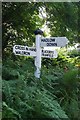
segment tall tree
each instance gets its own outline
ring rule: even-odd
[[[40,27],[44,24],[45,21],[44,18],[42,20],[39,16],[39,12],[40,8],[45,8],[46,10],[47,17],[46,18],[46,23],[49,28],[50,28],[50,32],[51,36],[65,36],[69,39],[72,44],[75,40],[76,43],[79,37],[79,3],[59,2],[42,2],[44,3],[28,2],[24,3],[20,2],[6,2],[2,4],[2,26],[3,31],[2,35],[3,39],[2,44],[3,52],[8,50],[5,49],[7,48],[10,50],[12,46],[15,44],[22,44],[31,45],[31,47],[35,39],[34,38],[34,30]],[[11,47],[9,47],[10,45]]]
[[[6,2],[8,3],[3,3],[2,6],[2,13],[3,11],[2,17],[3,21],[2,25],[3,29],[3,33],[2,35],[3,39],[2,46],[4,52],[6,48],[10,46],[12,47],[13,44],[21,44],[32,45],[32,44],[34,41],[34,30],[41,26],[42,24],[42,22],[40,18],[39,17],[39,6],[41,6],[35,3],[28,2],[24,3],[18,2],[20,3],[12,2]]]
[[[78,17],[79,19],[78,14],[79,16],[78,12],[79,8],[78,5],[79,7],[78,3],[66,2],[58,2],[60,3],[56,2],[52,2],[54,3],[45,3],[46,10],[48,17],[47,21],[49,22],[47,22],[49,29],[50,27],[51,33],[51,35],[54,36],[65,36],[69,39],[72,44],[74,40],[76,43],[78,39],[77,35],[78,37],[78,26],[79,28],[78,23]]]

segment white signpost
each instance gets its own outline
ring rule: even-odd
[[[19,45],[15,45],[13,48],[13,51],[15,55],[26,56],[30,56],[35,57],[35,67],[36,65],[35,77],[40,78],[41,63],[41,59],[42,57],[45,58],[57,58],[58,55],[56,50],[45,50],[41,47],[55,47],[53,46],[60,47],[64,47],[67,43],[68,45],[68,41],[66,37],[56,37],[46,38],[42,38],[42,36],[40,36],[44,33],[40,30],[36,30],[35,32],[36,38],[36,47],[31,47]]]

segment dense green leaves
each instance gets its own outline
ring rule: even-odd
[[[63,55],[64,52],[61,53],[63,54],[59,53],[59,58],[57,58],[57,61],[61,59],[61,64],[57,63],[56,66],[53,61],[55,60],[49,60],[50,62],[49,66],[47,63],[46,62],[43,66],[42,64],[41,78],[40,79],[36,79],[34,76],[34,67],[33,60],[29,58],[26,61],[21,59],[15,61],[8,59],[7,60],[3,62],[3,101],[6,103],[3,103],[3,113],[3,118],[13,118],[17,119],[18,118],[22,120],[30,118],[30,119],[34,118],[38,119],[39,118],[56,118],[60,119],[64,118],[68,118],[72,119],[80,117],[79,116],[79,112],[80,110],[78,105],[79,103],[78,98],[79,100],[79,95],[80,89],[79,91],[80,83],[79,85],[80,80],[78,77],[78,71],[76,67],[74,66],[75,60],[73,64],[71,63],[70,63],[69,59],[74,59],[72,58],[65,58],[64,53]],[[66,55],[68,54],[66,53],[65,53]],[[63,60],[66,59],[65,61]],[[5,108],[6,106],[6,109],[4,109]],[[7,117],[6,115],[7,112]],[[63,63],[64,61],[64,65]]]
[[[9,118],[14,118],[14,115],[15,113],[19,115],[20,114],[22,119],[31,118],[67,118],[67,116],[60,106],[56,100],[56,96],[55,96],[50,93],[49,92],[42,84],[41,81],[43,80],[39,81],[34,81],[37,79],[34,79],[31,75],[30,73],[30,77],[25,80],[24,81],[24,76],[20,75],[20,78],[16,80],[5,81],[4,79],[3,84],[3,100],[8,104],[7,109],[4,109],[4,107],[5,105],[3,103],[3,118],[7,118],[11,117]],[[4,114],[7,113],[7,116]],[[7,110],[11,110],[11,112],[9,111]],[[18,111],[18,113],[16,112],[17,111]],[[8,106],[9,106],[9,108],[8,108]],[[14,110],[15,110],[16,110],[15,112]]]
[[[3,29],[3,48],[2,46],[3,50],[3,54],[5,49],[6,52],[6,48],[9,47],[11,50],[11,47],[15,44],[32,45],[34,41],[34,31],[39,27],[42,25],[42,21],[39,17],[38,13],[39,9],[38,11],[38,5],[37,7],[36,3],[21,3],[7,2],[9,3],[5,3],[1,4],[4,6],[2,6],[3,16],[2,15],[3,23],[2,25]]]
[[[78,12],[79,8],[78,6],[78,2],[77,4],[73,3],[69,2],[71,3],[65,2],[64,3],[62,2],[59,3],[57,2],[58,3],[54,2],[52,3],[45,3],[46,5],[46,10],[48,15],[48,19],[49,23],[48,24],[50,28],[51,32],[51,35],[54,36],[65,36],[69,39],[72,44],[73,41],[77,42],[78,38],[77,35],[79,34],[78,31],[78,17],[79,19],[78,14],[79,16]]]
[[[34,32],[37,28],[41,28],[44,24],[45,23],[50,28],[50,32],[51,36],[66,36],[72,44],[75,40],[75,42],[78,42],[79,34],[79,30],[78,26],[79,22],[79,3],[63,2],[55,2],[51,3],[47,2],[43,3],[38,3],[28,2],[24,3],[18,2],[19,3],[12,2],[2,3],[2,13],[3,11],[2,17],[3,21],[2,19],[3,34],[2,35],[3,39],[2,43],[3,41],[3,54],[6,50],[7,48],[10,52],[11,51],[11,47],[15,44],[32,45],[34,42],[35,41],[34,36]],[[43,11],[43,7],[44,9],[45,7],[46,17],[43,16],[45,16],[42,11]],[[41,8],[42,18],[40,18],[39,13],[39,12]]]

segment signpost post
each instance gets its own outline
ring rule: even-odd
[[[41,59],[42,57],[47,58],[57,58],[58,55],[56,50],[45,50],[41,47],[64,47],[67,43],[68,45],[68,41],[66,37],[54,37],[46,38],[42,38],[43,31],[42,31],[39,29],[35,31],[36,39],[36,47],[31,47],[19,45],[15,45],[14,44],[13,51],[15,55],[26,56],[30,56],[35,57],[35,64],[36,68],[35,75],[36,78],[40,78],[41,63]]]
[[[41,35],[44,33],[40,30],[36,30],[38,31],[35,31],[36,39],[36,52],[35,63],[36,69],[35,73],[35,77],[40,78],[40,74],[41,66],[41,49],[40,45],[41,41]]]

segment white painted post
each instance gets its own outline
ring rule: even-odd
[[[41,49],[40,45],[41,41],[41,36],[43,32],[41,30],[37,30],[35,31],[36,39],[36,53],[35,64],[36,68],[35,75],[36,78],[40,78],[40,74],[41,66]]]

